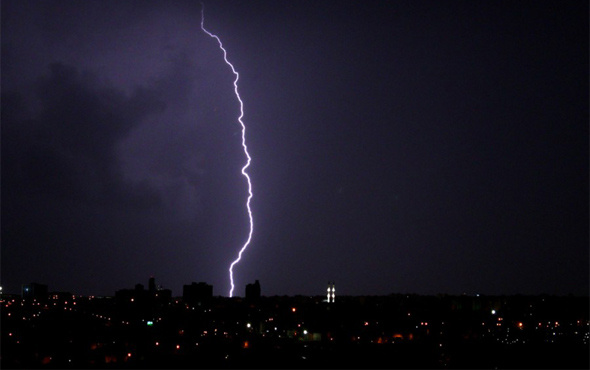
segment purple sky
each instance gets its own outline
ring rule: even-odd
[[[263,295],[323,294],[328,280],[336,280],[338,294],[440,293],[525,294],[587,294],[589,289],[588,108],[588,2],[580,1],[255,1],[205,1],[205,28],[221,37],[230,59],[240,74],[239,90],[243,100],[253,186],[254,237],[240,264],[235,267],[236,295],[244,296],[244,285],[260,279]],[[108,295],[153,277],[177,296],[192,280],[212,283],[215,295],[227,295],[230,287],[227,270],[247,236],[246,183],[240,172],[245,160],[240,143],[239,106],[233,91],[233,76],[216,42],[201,31],[199,1],[39,1],[3,0],[2,5],[2,227],[1,282],[7,292],[19,292],[21,283],[46,282],[51,290]]]

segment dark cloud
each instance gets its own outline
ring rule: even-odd
[[[83,73],[71,66],[55,63],[49,66],[48,74],[40,78],[34,87],[36,112],[32,118],[18,117],[18,111],[26,107],[10,108],[12,101],[23,101],[16,92],[11,97],[3,95],[3,100],[9,108],[2,116],[4,136],[7,140],[3,148],[3,157],[7,159],[4,169],[9,175],[4,178],[3,190],[10,194],[20,193],[23,197],[34,194],[60,198],[74,197],[86,202],[101,203],[133,198],[135,203],[157,204],[157,194],[142,189],[145,194],[141,197],[142,192],[132,188],[121,179],[120,165],[115,152],[117,144],[126,137],[131,129],[139,125],[146,116],[164,110],[165,104],[158,100],[153,91],[138,88],[131,97],[111,87],[100,86],[92,75]]]
[[[183,281],[206,280],[216,285],[220,295],[227,282],[226,268],[245,230],[244,183],[239,171],[243,158],[235,115],[238,109],[233,91],[231,72],[219,63],[222,57],[216,44],[203,42],[209,37],[197,32],[198,26],[186,11],[197,8],[179,3],[170,7],[155,3],[137,7],[135,2],[93,4],[87,7],[78,2],[26,2],[12,2],[3,14],[2,68],[7,74],[2,81],[2,214],[3,283],[9,291],[30,280],[44,281],[57,288],[80,292],[109,294],[126,284],[131,285],[151,274],[159,275],[161,283],[177,290]],[[110,272],[97,283],[101,270]]]
[[[214,245],[219,238],[215,232],[207,234],[205,226],[196,221],[212,215],[220,200],[233,199],[222,191],[229,185],[218,186],[210,178],[221,177],[230,182],[223,159],[218,161],[214,146],[231,133],[216,137],[194,122],[184,123],[195,112],[215,123],[223,116],[190,101],[196,76],[186,72],[192,70],[181,57],[169,74],[145,87],[139,87],[128,93],[104,82],[94,73],[60,63],[52,63],[28,90],[4,92],[2,96],[2,181],[2,209],[5,216],[2,225],[3,255],[8,262],[2,271],[9,285],[35,279],[76,291],[88,291],[88,280],[97,279],[103,271],[113,271],[98,290],[108,294],[123,284],[159,271],[171,281],[176,278],[171,271],[190,271],[197,266],[210,265],[211,257],[205,257],[206,246],[198,247],[199,243]],[[185,258],[187,248],[191,248],[191,258]],[[204,193],[208,194],[207,202],[201,201]],[[80,279],[69,279],[75,273]]]

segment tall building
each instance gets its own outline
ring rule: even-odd
[[[330,282],[329,280],[328,284],[327,293],[327,302],[330,303],[334,303],[335,301],[335,283],[334,281]]]
[[[148,288],[150,293],[152,293],[152,294],[156,292],[156,288],[155,279],[153,276],[151,278],[150,276]]]
[[[159,303],[164,303],[168,302],[171,298],[172,293],[170,289],[165,289],[160,285],[156,285],[153,275],[149,280],[148,285],[148,292],[150,297],[156,301],[161,302]]]
[[[261,289],[260,285],[259,280],[255,280],[255,283],[246,285],[245,294],[246,299],[251,300],[259,299],[261,295]]]

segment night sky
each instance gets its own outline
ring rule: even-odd
[[[336,281],[337,295],[371,295],[397,293],[440,294],[589,294],[588,1],[296,1],[205,1],[205,27],[220,37],[240,75],[239,92],[244,102],[247,146],[253,159],[249,171],[253,185],[254,237],[235,270],[236,295],[243,296],[245,284],[260,280],[263,295],[324,294],[328,280]],[[157,282],[180,296],[183,284],[201,280],[213,285],[213,295],[229,295],[229,265],[248,236],[247,185],[240,171],[245,162],[232,75],[216,42],[201,31],[199,1],[40,1],[2,0],[1,109],[1,281],[5,292],[19,293],[21,284],[33,282],[49,284],[49,290],[105,296],[155,277]]]

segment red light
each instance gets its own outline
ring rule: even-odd
[[[180,349],[180,345],[176,345],[176,349]]]

